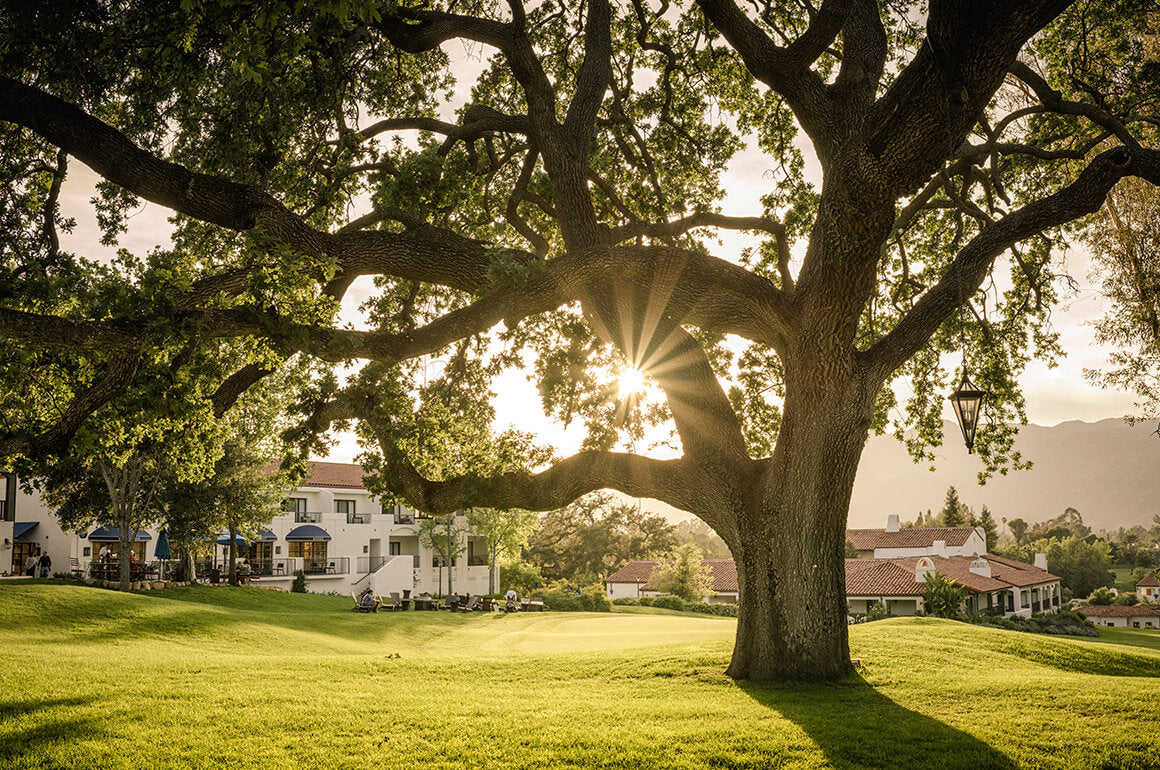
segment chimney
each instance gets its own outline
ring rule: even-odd
[[[890,514],[887,519],[886,532],[900,532],[900,522],[899,515],[895,514]]]
[[[934,540],[932,546],[933,554],[942,557],[947,557],[946,548],[946,540]]]
[[[969,571],[974,574],[989,578],[991,577],[991,571],[989,563],[986,559],[979,558],[972,561],[969,566]]]
[[[1033,563],[1035,567],[1044,571],[1047,571],[1047,566],[1046,557],[1045,553],[1036,553],[1034,556],[1034,561]]]

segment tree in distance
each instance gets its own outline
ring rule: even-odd
[[[700,550],[693,544],[686,543],[675,548],[666,559],[659,562],[655,568],[651,581],[659,592],[674,595],[688,602],[700,602],[713,591],[712,574],[708,566],[703,564]]]
[[[458,4],[306,3],[143,0],[41,3],[3,0],[0,10],[0,338],[0,458],[63,453],[88,418],[116,396],[142,387],[143,359],[198,383],[213,414],[224,415],[242,392],[294,355],[316,363],[299,405],[299,452],[323,452],[330,427],[356,430],[374,491],[439,515],[475,506],[552,511],[600,488],[661,500],[698,516],[724,539],[738,567],[741,601],[730,676],[760,680],[829,680],[850,672],[842,555],[848,507],[861,452],[870,431],[895,431],[917,459],[933,460],[947,392],[959,378],[940,364],[953,351],[990,397],[976,443],[983,474],[1027,464],[1011,447],[1025,406],[1016,381],[1027,360],[1060,354],[1048,317],[1058,293],[1056,252],[1124,177],[1159,184],[1156,69],[1144,41],[1157,22],[1153,6],[1115,0],[921,3],[832,0],[744,5],[731,0]],[[118,285],[118,301],[96,314],[83,302],[103,264],[61,249],[74,219],[61,209],[63,180],[78,160],[102,177],[93,209],[107,243],[115,243],[142,199],[174,213],[172,247],[141,257],[145,272]],[[496,428],[491,386],[500,373],[527,365],[548,417],[586,428],[581,452],[550,459],[527,437]],[[735,214],[722,213],[723,174],[744,147],[768,173]],[[246,352],[232,371],[202,372],[187,363],[202,344],[229,339]],[[454,40],[485,56],[474,82],[452,91]],[[358,279],[375,281],[360,329],[340,320],[339,309]],[[673,460],[636,453],[652,423],[670,431]],[[744,232],[750,245],[731,257],[717,244],[725,233]],[[45,374],[61,360],[79,375],[60,383]]]

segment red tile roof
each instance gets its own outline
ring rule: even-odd
[[[639,582],[642,590],[657,590],[651,581],[654,569],[661,562],[655,561],[635,561],[629,563],[607,578],[605,583],[622,583],[635,584]],[[739,591],[736,567],[734,560],[706,560],[701,563],[711,571],[712,589],[715,593],[735,593]]]
[[[360,465],[355,464],[314,461],[309,461],[308,466],[308,474],[300,486],[352,489],[366,489],[363,479],[364,471]]]
[[[1160,571],[1155,570],[1147,575],[1136,584],[1138,586],[1160,586],[1160,579],[1158,579],[1158,574]]]
[[[1111,605],[1085,605],[1078,608],[1079,612],[1090,617],[1153,617],[1160,616],[1160,607],[1153,605],[1144,604],[1131,606]]]
[[[989,562],[991,578],[970,572],[971,557],[912,557],[892,559],[846,559],[847,595],[862,596],[896,595],[917,596],[923,593],[926,584],[915,580],[916,568],[919,558],[931,559],[936,572],[979,594],[1016,587],[1025,587],[1058,581],[1058,577],[1030,565],[987,554],[984,558]]]
[[[971,527],[951,527],[949,528],[904,528],[894,532],[889,532],[884,529],[846,529],[846,536],[853,544],[856,550],[863,551],[879,548],[907,548],[930,547],[937,540],[943,540],[949,546],[962,546],[975,530]]]

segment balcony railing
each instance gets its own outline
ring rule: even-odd
[[[416,523],[416,518],[411,512],[396,512],[394,516],[394,524],[412,525]]]
[[[348,513],[346,516],[346,520],[348,524],[369,524],[371,519],[370,513]]]
[[[488,560],[486,556],[476,555],[469,555],[468,560],[468,566],[487,566]]]
[[[327,557],[325,558],[301,558],[302,570],[308,575],[349,574],[350,566],[350,557]]]
[[[356,574],[365,574],[375,571],[385,563],[389,557],[379,556],[371,557],[358,557],[356,560]]]
[[[322,519],[322,512],[316,512],[296,511],[294,514],[294,521],[297,523],[321,523]]]

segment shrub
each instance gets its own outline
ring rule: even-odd
[[[291,592],[296,593],[308,593],[306,576],[303,570],[300,569],[294,572],[294,581],[291,588]]]
[[[982,616],[977,616],[970,619],[972,623],[1028,633],[1042,633],[1040,634],[1098,637],[1099,633],[1092,623],[1079,613],[1068,611],[1063,611],[1053,614],[1038,614],[1028,618],[1009,618]]]
[[[1115,597],[1107,587],[1099,587],[1092,591],[1088,598],[1088,604],[1095,605],[1111,605]]]
[[[700,602],[688,603],[687,610],[700,613],[724,617],[738,617],[738,605],[731,603],[722,603],[712,604]]]
[[[554,611],[583,611],[606,612],[611,611],[612,604],[604,594],[602,584],[596,583],[580,588],[578,597],[576,590],[571,587],[564,581],[557,581],[538,593],[543,600],[547,608]]]
[[[880,602],[874,602],[868,606],[866,616],[866,622],[870,622],[883,619],[887,617],[888,613],[884,605]]]
[[[679,597],[666,595],[653,598],[652,602],[652,606],[662,608],[680,611],[687,610],[687,605],[685,601]]]
[[[641,602],[637,598],[631,597],[621,597],[612,601],[612,604],[623,606],[638,606]]]

